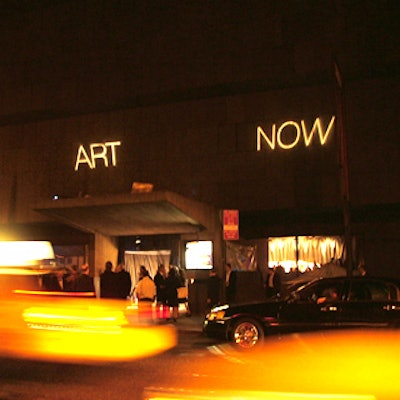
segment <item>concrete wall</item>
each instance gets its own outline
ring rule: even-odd
[[[283,216],[271,230],[282,234],[341,233],[343,220],[330,221],[327,210],[341,210],[340,175],[337,127],[324,147],[316,143],[308,147],[301,143],[291,150],[256,151],[256,126],[262,126],[269,132],[288,120],[312,122],[320,115],[326,121],[339,110],[336,94],[339,79],[333,68],[333,57],[338,61],[342,80],[348,151],[350,198],[352,207],[398,205],[400,201],[400,171],[398,137],[400,114],[398,67],[400,63],[397,39],[400,35],[395,2],[350,2],[246,1],[190,2],[172,1],[162,5],[150,2],[99,2],[95,0],[50,1],[44,6],[25,3],[17,7],[1,5],[2,15],[6,16],[0,26],[1,56],[0,109],[0,225],[39,224],[50,221],[33,210],[33,205],[41,199],[58,195],[64,197],[130,192],[133,181],[151,182],[158,190],[168,190],[221,208],[234,208],[243,211],[264,211]],[[394,218],[374,221],[370,214],[353,228],[365,247],[365,255],[377,269],[382,251],[388,260],[399,259],[399,213]],[[103,143],[121,141],[117,151],[117,165],[107,167],[99,159],[94,170],[84,165],[75,170],[78,148],[82,145],[87,151],[91,143]],[[326,221],[288,221],[288,216],[311,211],[326,217]],[[103,263],[114,250],[110,243],[98,263]],[[375,235],[375,222],[381,235]],[[253,234],[251,240],[263,239]]]

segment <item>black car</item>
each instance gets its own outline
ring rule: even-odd
[[[263,302],[256,303],[224,305],[213,308],[204,319],[203,331],[207,336],[220,337],[233,342],[242,348],[251,348],[261,343],[266,335],[281,333],[344,328],[381,327],[393,327],[400,326],[400,280],[385,278],[361,277],[334,277],[315,280],[300,287],[288,295],[285,299],[273,298]]]

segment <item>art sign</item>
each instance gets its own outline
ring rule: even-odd
[[[81,144],[78,148],[75,166],[75,171],[78,171],[81,165],[85,165],[94,170],[99,162],[107,168],[111,165],[111,166],[115,167],[117,164],[117,153],[116,148],[121,145],[121,141],[112,141],[114,142],[94,143],[90,144],[87,149]]]

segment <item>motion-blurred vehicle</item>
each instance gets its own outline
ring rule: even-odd
[[[400,323],[400,281],[395,279],[367,277],[347,277],[325,278],[316,280],[304,285],[292,292],[284,299],[274,298],[263,302],[246,304],[229,304],[215,307],[206,315],[203,325],[203,331],[207,336],[220,337],[236,344],[239,348],[248,349],[253,348],[263,342],[266,336],[281,333],[347,328],[398,327]]]
[[[84,297],[60,293],[28,291],[17,291],[14,295],[0,298],[0,356],[13,358],[45,361],[49,362],[88,363],[119,362],[152,356],[170,349],[176,345],[176,331],[171,325],[158,326],[147,321],[141,321],[137,314],[137,310],[131,309],[125,301],[99,299],[91,297]]]
[[[36,360],[52,362],[89,363],[125,361],[151,356],[165,351],[175,346],[177,342],[175,329],[169,325],[160,326],[151,323],[151,318],[142,318],[133,304],[126,300],[108,300],[96,298],[94,292],[68,292],[43,290],[40,283],[47,274],[55,273],[58,269],[51,244],[47,242],[2,241],[0,245],[0,357]]]

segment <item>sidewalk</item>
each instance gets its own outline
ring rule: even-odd
[[[188,317],[184,315],[181,315],[174,324],[174,325],[180,333],[181,332],[196,332],[201,333],[202,331],[202,326],[204,318],[203,316],[195,315]]]

